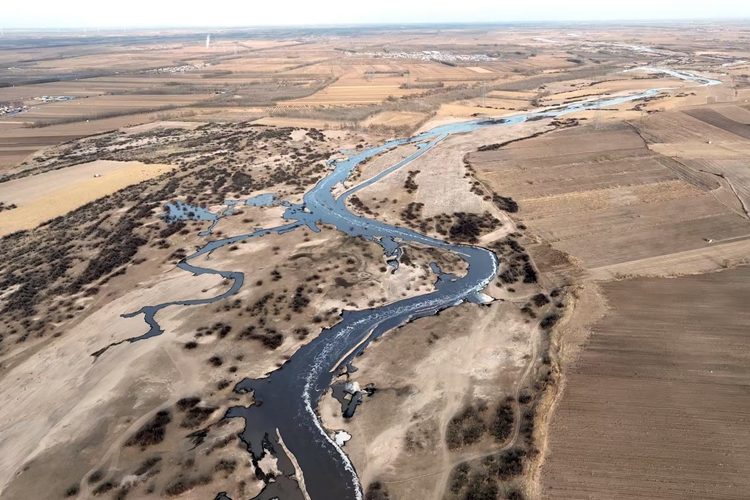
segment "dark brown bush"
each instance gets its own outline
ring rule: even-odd
[[[155,416],[133,435],[125,444],[127,446],[133,446],[137,445],[143,448],[160,443],[164,440],[166,432],[166,426],[172,421],[171,414],[168,410],[163,410],[158,412]]]
[[[212,414],[217,410],[217,407],[194,407],[188,410],[180,425],[182,428],[195,428],[199,426],[204,422],[209,419]]]
[[[497,441],[502,442],[506,440],[512,433],[515,418],[512,399],[507,399],[499,405],[496,411],[490,427],[490,432]]]
[[[469,406],[452,418],[447,427],[446,432],[446,442],[449,449],[455,450],[463,446],[474,444],[481,439],[487,429],[486,425],[480,414],[479,410],[473,406]]]
[[[201,398],[195,396],[190,397],[182,398],[176,403],[177,408],[181,411],[185,411],[189,409],[194,407],[201,402]]]

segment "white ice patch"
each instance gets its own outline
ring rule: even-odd
[[[336,431],[334,434],[334,440],[336,444],[340,447],[343,447],[347,441],[348,442],[352,437],[352,435],[351,435],[345,431]]]
[[[704,77],[685,71],[677,71],[668,69],[645,66],[625,70],[622,72],[640,71],[657,72],[664,73],[679,79],[693,81],[701,84],[701,86],[710,86],[723,84],[721,81]]]
[[[360,386],[358,382],[354,381],[355,382],[347,382],[345,385],[344,390],[346,393],[353,394],[360,391],[361,390]]]

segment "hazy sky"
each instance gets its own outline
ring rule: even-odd
[[[750,0],[630,0],[621,2],[609,0],[384,0],[285,0],[278,1],[236,0],[0,0],[0,28],[111,27],[168,26],[235,26],[448,22],[568,21],[573,20],[628,20],[750,18]]]

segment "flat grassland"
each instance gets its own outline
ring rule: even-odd
[[[746,329],[750,321],[750,268],[743,267],[715,273],[671,279],[644,278],[603,284],[603,292],[612,307],[607,316],[593,327],[589,342],[569,376],[563,398],[550,429],[548,457],[543,469],[543,498],[559,500],[642,498],[657,499],[745,499],[750,485],[750,405],[746,394],[750,379],[750,337]]]

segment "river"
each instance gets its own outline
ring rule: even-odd
[[[466,276],[440,279],[433,292],[370,309],[343,312],[341,321],[298,350],[283,366],[264,378],[243,380],[234,389],[239,393],[253,392],[257,404],[247,407],[237,406],[229,409],[225,418],[243,418],[246,426],[240,436],[256,464],[267,452],[276,456],[283,475],[268,483],[257,499],[303,499],[295,481],[289,478],[296,470],[280,443],[294,456],[302,472],[310,500],[362,500],[363,494],[355,469],[346,454],[323,427],[315,411],[319,400],[330,387],[335,373],[343,367],[351,367],[352,360],[361,353],[374,338],[411,320],[430,315],[468,300],[482,302],[481,292],[498,273],[498,260],[493,252],[477,246],[455,245],[409,230],[352,214],[344,204],[347,197],[409,163],[434,147],[449,135],[471,132],[483,128],[518,124],[530,119],[555,118],[576,111],[601,108],[655,96],[661,89],[653,89],[635,95],[598,99],[533,113],[522,114],[498,120],[482,119],[440,126],[411,138],[388,141],[382,145],[351,153],[346,159],[330,162],[331,172],[307,192],[300,205],[284,204],[286,224],[211,242],[179,263],[179,267],[195,274],[216,274],[233,281],[232,287],[220,296],[207,299],[178,301],[148,306],[125,316],[130,317],[142,314],[150,328],[146,334],[119,342],[135,342],[153,337],[164,332],[154,317],[164,307],[208,304],[229,297],[241,288],[244,278],[240,272],[222,271],[194,266],[190,261],[226,245],[271,233],[285,233],[305,226],[318,233],[317,223],[326,223],[351,236],[360,236],[380,244],[388,260],[395,263],[403,244],[415,242],[453,252],[469,265]],[[335,186],[346,181],[357,166],[370,157],[402,144],[414,144],[419,147],[412,155],[376,176],[336,197],[331,193]],[[183,204],[170,211],[171,219],[186,217],[190,208]],[[670,75],[706,84],[708,79],[689,74],[668,71]],[[248,204],[255,205],[280,203],[267,195],[261,199],[246,200]],[[200,218],[217,222],[215,218],[202,212],[193,212]],[[232,202],[230,208],[217,217],[230,215],[237,202]],[[109,346],[93,355],[101,355]]]

